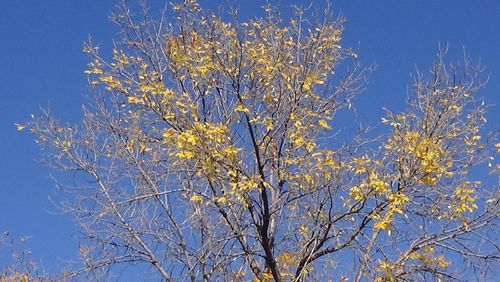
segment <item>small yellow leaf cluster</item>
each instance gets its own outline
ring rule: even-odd
[[[130,63],[129,57],[121,50],[115,49],[113,49],[113,60],[116,62],[112,63],[113,65],[114,66],[123,67],[129,65]]]
[[[269,269],[261,273],[261,278],[256,280],[256,281],[261,282],[263,282],[274,281],[273,276],[273,275]]]
[[[94,60],[87,65],[90,67],[89,69],[84,71],[85,74],[92,75],[90,74],[97,75],[101,75],[104,73],[102,69],[102,63],[97,59]]]
[[[371,160],[366,154],[362,156],[353,158],[351,164],[348,165],[348,169],[358,175],[364,174],[365,178],[361,182],[359,185],[354,186],[350,188],[349,193],[350,198],[356,201],[363,201],[370,197],[377,197],[387,195],[390,191],[390,186],[387,180],[383,179],[387,177],[385,177],[376,169],[380,167],[380,162]]]
[[[307,225],[303,224],[299,226],[298,229],[299,234],[303,235],[304,236],[308,233],[309,229],[308,229]]]
[[[259,184],[259,177],[257,176],[248,176],[239,174],[235,169],[228,171],[228,175],[230,178],[230,193],[239,196],[243,193],[247,191],[253,190],[258,188]]]
[[[420,180],[424,185],[434,186],[438,182],[440,177],[443,175],[452,176],[448,169],[452,165],[451,161],[447,159],[446,152],[442,146],[440,141],[429,138],[423,138],[423,140],[418,140],[418,135],[414,132],[407,133],[409,144],[416,142],[415,146],[411,145],[408,149],[416,156],[419,161],[419,170],[422,175]]]
[[[316,142],[308,135],[309,129],[310,131],[313,126],[312,124],[305,124],[300,120],[296,119],[294,122],[293,130],[290,135],[290,139],[295,147],[295,149],[298,149],[302,147],[306,149],[307,152],[312,152],[317,145]]]
[[[0,274],[0,281],[5,282],[22,282],[37,281],[41,281],[41,278],[40,280],[30,277],[28,274],[20,273],[14,270],[13,271],[9,271],[5,270],[5,273]],[[10,269],[7,266],[6,269]]]
[[[324,79],[320,74],[316,73],[311,73],[307,75],[306,76],[302,85],[304,90],[307,91],[311,90],[315,85],[320,85],[325,83]]]
[[[349,169],[355,173],[356,174],[360,174],[368,171],[368,170],[370,166],[369,166],[372,161],[367,155],[362,155],[364,156],[353,158],[353,164],[349,165]]]
[[[318,125],[322,128],[327,129],[331,129],[331,127],[328,123],[327,121],[321,119],[321,120],[318,121]]]
[[[171,128],[164,131],[163,136],[163,143],[169,146],[171,150],[170,155],[177,158],[181,161],[193,161],[198,174],[207,176],[220,174],[225,167],[234,165],[237,160],[238,150],[235,146],[230,144],[227,126],[220,124],[205,122],[194,122],[190,129],[186,129],[181,131]]]
[[[148,96],[151,95],[161,95],[166,97],[169,98],[173,95],[173,91],[170,89],[165,88],[164,84],[160,82],[142,81],[141,82],[138,87],[138,92]]]
[[[482,138],[480,134],[479,133],[479,129],[477,126],[472,128],[464,138],[464,143],[467,147],[467,152],[471,154],[475,152],[476,149],[484,147],[484,145],[480,143],[481,138]]]
[[[130,104],[144,104],[145,102],[145,97],[139,97],[133,96],[129,96],[128,99],[127,99]]]
[[[390,192],[390,188],[389,184],[385,181],[381,180],[379,175],[373,170],[368,173],[367,179],[358,185],[354,186],[350,189],[350,198],[356,201],[362,201],[366,199],[370,195],[374,196],[372,197],[385,195],[386,193]],[[359,167],[356,171],[358,171]],[[374,193],[370,193],[373,191]]]
[[[248,108],[241,104],[239,104],[234,110],[236,111],[234,112],[248,113],[250,112]]]
[[[183,80],[188,77],[198,83],[208,80],[211,72],[218,70],[219,65],[216,64],[214,53],[221,53],[224,48],[219,40],[223,40],[221,38],[217,38],[214,34],[205,34],[192,30],[191,32],[182,34],[183,36],[170,38],[167,43],[167,48],[170,59],[170,66],[175,72],[179,79]],[[216,18],[211,18],[211,21],[215,24],[218,22]],[[221,32],[220,36],[228,36],[224,32],[220,31]],[[229,33],[229,29],[224,31]]]
[[[268,116],[267,116],[262,120],[262,124],[266,126],[267,130],[269,131],[273,130],[274,126],[272,118]]]
[[[362,188],[359,186],[354,186],[350,188],[349,193],[349,197],[354,200],[360,202],[365,200],[366,199],[366,195]]]
[[[480,181],[471,182],[473,181],[462,181],[453,193],[451,203],[449,207],[453,212],[453,217],[460,218],[462,217],[464,213],[469,212],[473,212],[477,209],[477,205],[475,202],[478,197],[474,195],[478,186],[480,185]]]
[[[63,140],[57,139],[53,141],[54,145],[59,147],[63,152],[69,152],[69,151],[71,148],[72,144],[71,140],[67,139]]]
[[[378,230],[379,229],[386,231],[391,236],[391,230],[394,219],[394,214],[404,214],[404,207],[410,200],[406,195],[401,192],[397,192],[389,195],[388,198],[388,206],[387,210],[384,215],[376,214],[374,217],[375,220],[374,229]]]
[[[99,77],[99,81],[103,83],[108,91],[119,91],[124,93],[128,93],[128,92],[127,88],[123,87],[122,82],[115,76],[108,74],[104,74]]]
[[[427,269],[438,270],[447,268],[451,263],[445,259],[444,255],[435,256],[435,247],[429,245],[424,247],[419,251],[413,251],[405,253],[400,259],[393,263],[386,260],[380,261],[377,271],[383,273],[382,275],[377,277],[374,281],[380,281],[378,282],[389,281],[399,281],[398,276],[405,272],[405,265],[409,265],[409,260],[416,260],[419,266],[420,267],[424,267]],[[412,267],[415,267],[412,262]]]
[[[212,200],[216,203],[219,204],[225,204],[229,202],[229,199],[227,197],[223,196],[218,196],[220,197],[216,197]]]
[[[377,271],[384,273],[373,281],[383,282],[384,281],[399,281],[398,277],[407,271],[407,267],[413,268],[414,267],[425,267],[426,269],[439,270],[447,268],[451,263],[445,259],[444,255],[435,256],[435,249],[432,245],[428,245],[418,250],[413,249],[406,252],[398,259],[392,263],[387,260],[380,261]],[[416,265],[410,261],[416,261]]]
[[[414,259],[419,261],[421,265],[427,268],[439,269],[440,268],[447,268],[450,264],[450,262],[445,260],[444,255],[437,256],[437,257],[433,254],[435,254],[435,248],[430,245],[423,247],[422,252],[412,252],[409,256],[409,258]]]
[[[297,254],[288,251],[284,251],[279,257],[279,260],[284,264],[290,266],[297,266]]]
[[[439,179],[442,175],[450,175],[450,172],[448,172],[448,168],[452,165],[451,161],[446,160],[446,153],[442,146],[440,142],[430,138],[426,138],[418,143],[413,152],[420,161],[420,170],[423,175],[421,179],[422,183],[426,185],[432,186],[436,184]]]
[[[195,194],[191,196],[190,199],[191,202],[199,203],[202,202],[202,198],[199,194]]]
[[[388,192],[389,192],[389,185],[387,182],[380,180],[378,175],[376,173],[372,172],[369,175],[368,181],[365,186],[372,188],[375,192],[378,195],[382,195]]]
[[[282,270],[280,273],[282,277],[286,279],[288,282],[289,278],[292,281],[295,276],[294,268],[296,268],[299,264],[299,257],[297,253],[292,252],[288,251],[283,251],[276,259],[278,264]]]
[[[109,91],[117,91],[127,96],[127,99],[130,104],[136,104],[145,105],[157,109],[161,104],[165,107],[171,104],[174,94],[173,90],[166,88],[162,79],[162,75],[152,67],[143,61],[145,60],[139,56],[128,56],[121,50],[113,49],[113,62],[105,64],[99,57],[89,63],[89,69],[84,73],[98,77],[90,82],[94,86],[101,84]]]
[[[425,185],[432,186],[436,185],[442,176],[450,177],[454,174],[450,170],[453,164],[440,140],[434,138],[422,137],[418,131],[408,131],[404,132],[396,129],[394,134],[385,146],[388,151],[398,154],[402,158],[410,161],[403,162],[403,161],[398,162],[404,172],[410,174],[413,166],[417,166],[419,182]]]
[[[383,260],[379,262],[379,265],[376,272],[380,272],[384,273],[380,276],[379,276],[374,279],[375,282],[393,282],[397,281],[396,276],[399,270],[397,266],[391,263],[390,264],[387,260]]]
[[[101,83],[104,84],[106,90],[111,91],[117,91],[126,94],[129,92],[129,88],[122,83],[128,84],[129,81],[125,80],[123,76],[119,74],[117,70],[122,68],[126,65],[128,65],[128,60],[122,51],[113,50],[115,60],[116,59],[120,58],[120,62],[115,62],[108,65],[111,68],[109,72],[104,72],[104,65],[101,59],[97,58],[92,61],[88,64],[89,68],[88,70],[84,71],[85,74],[97,76],[97,80],[92,80],[91,85],[95,86]]]
[[[334,176],[339,174],[342,167],[341,163],[334,160],[335,152],[332,150],[325,149],[321,150],[318,150],[310,154],[308,153],[304,156],[289,156],[284,160],[284,164],[278,172],[281,178],[289,184],[289,188],[292,193],[298,192],[299,190],[314,191],[320,185],[328,185],[334,178]]]
[[[342,167],[341,163],[335,160],[334,159],[335,152],[331,150],[324,150],[316,152],[311,156],[315,158],[316,164],[318,171],[322,176],[324,180],[328,180],[331,178],[332,174],[341,169]]]

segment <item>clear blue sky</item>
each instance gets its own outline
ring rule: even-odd
[[[87,57],[81,51],[83,43],[90,33],[94,42],[101,43],[102,50],[110,50],[111,38],[117,38],[115,26],[107,20],[114,7],[115,1],[109,0],[70,1],[66,0],[1,0],[0,5],[0,216],[0,233],[8,229],[15,236],[31,236],[28,246],[39,259],[51,270],[60,265],[60,260],[75,257],[77,253],[77,245],[73,237],[78,234],[70,217],[50,214],[54,209],[47,197],[57,198],[53,183],[49,177],[51,171],[35,161],[41,156],[30,135],[16,132],[14,123],[23,121],[29,118],[30,113],[37,113],[40,106],[50,106],[58,117],[67,121],[77,121],[80,116],[80,108],[87,90],[86,78],[83,72],[86,67]],[[378,67],[366,91],[357,101],[365,122],[376,124],[380,119],[382,105],[394,109],[401,109],[405,100],[407,87],[410,83],[409,74],[416,66],[426,71],[436,56],[439,42],[450,44],[450,60],[459,60],[463,46],[473,59],[481,59],[491,77],[488,86],[481,93],[491,104],[499,104],[500,74],[500,1],[494,0],[415,0],[411,1],[391,0],[336,0],[333,6],[347,18],[344,45],[359,49],[359,57],[364,64],[376,63]],[[244,17],[258,14],[263,1],[235,0],[240,6]],[[490,109],[489,120],[493,127],[498,127],[500,116],[495,114],[499,108]],[[325,1],[282,1],[281,5],[286,12],[290,11],[287,3],[305,3],[316,2],[321,6]],[[225,1],[201,1],[204,7],[215,9],[215,4]],[[156,4],[164,1],[150,0]]]

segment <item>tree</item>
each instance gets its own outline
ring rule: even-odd
[[[59,187],[69,190],[71,202],[62,208],[76,216],[84,236],[81,250],[82,264],[64,276],[68,278],[85,273],[89,275],[106,275],[111,268],[120,264],[150,266],[152,274],[166,281],[191,280],[321,281],[327,279],[360,281],[366,279],[381,281],[487,279],[499,264],[498,228],[499,210],[498,185],[482,184],[474,170],[483,169],[494,148],[495,136],[485,136],[485,103],[475,96],[484,84],[481,67],[471,64],[467,58],[457,65],[446,65],[442,51],[428,76],[415,74],[407,110],[401,113],[388,112],[382,120],[390,128],[383,137],[369,139],[364,130],[346,143],[332,128],[335,114],[351,105],[355,96],[362,91],[371,69],[360,66],[353,51],[341,45],[344,18],[334,16],[329,5],[323,13],[313,14],[298,8],[289,23],[271,6],[265,6],[266,18],[240,22],[233,11],[229,22],[215,14],[205,13],[194,0],[166,6],[159,19],[152,19],[145,5],[139,22],[124,4],[112,18],[121,28],[122,38],[112,51],[113,58],[108,61],[90,41],[83,48],[91,57],[88,73],[94,102],[84,107],[82,125],[62,125],[47,110],[25,124],[46,151],[48,164],[74,175],[71,185],[59,183]],[[491,164],[493,174],[498,173],[498,165]]]

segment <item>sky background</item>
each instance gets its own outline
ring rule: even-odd
[[[78,235],[70,216],[54,215],[55,209],[48,197],[59,200],[50,176],[52,172],[39,163],[41,155],[31,136],[25,132],[17,132],[13,124],[28,120],[31,113],[39,113],[39,107],[49,106],[60,120],[75,122],[79,121],[81,105],[86,102],[87,78],[83,73],[89,58],[81,51],[83,43],[91,34],[93,42],[100,44],[102,52],[111,52],[112,39],[117,37],[117,27],[107,19],[114,10],[115,1],[101,0],[70,1],[65,0],[1,0],[0,5],[0,215],[0,233],[9,230],[14,237],[30,236],[27,246],[49,271],[57,269],[65,260],[76,257],[78,246],[74,237]],[[499,104],[500,74],[500,1],[490,0],[415,0],[411,1],[391,0],[335,0],[333,8],[347,18],[343,44],[358,50],[360,61],[366,65],[374,64],[378,66],[366,90],[355,102],[365,124],[376,125],[383,114],[382,106],[395,110],[403,109],[411,74],[417,66],[423,72],[428,70],[438,50],[439,43],[450,46],[449,61],[453,62],[462,58],[463,50],[475,61],[481,61],[490,77],[489,83],[481,93],[489,104]],[[241,7],[241,17],[253,17],[260,14],[260,7],[265,1],[234,1]],[[310,4],[324,5],[324,1],[282,1],[280,5],[285,15],[291,11],[289,4]],[[497,129],[500,119],[497,108],[491,108],[488,114],[490,125]],[[203,7],[214,10],[224,1],[200,1]],[[0,256],[0,268],[6,254],[3,250]],[[164,1],[149,0],[155,6]]]

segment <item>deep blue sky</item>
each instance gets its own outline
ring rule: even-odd
[[[33,161],[41,156],[30,134],[16,132],[14,123],[28,120],[30,113],[39,113],[39,106],[50,106],[59,118],[69,121],[77,121],[87,88],[84,72],[88,58],[81,51],[83,43],[91,34],[94,42],[100,42],[103,51],[110,50],[111,39],[116,37],[116,28],[107,18],[114,9],[115,1],[93,0],[78,1],[58,0],[43,1],[37,0],[1,0],[0,5],[0,231],[10,230],[14,236],[31,235],[28,245],[36,257],[42,260],[49,270],[55,269],[61,259],[67,259],[76,256],[77,246],[72,238],[77,234],[70,217],[50,214],[54,209],[47,196],[54,196],[54,186],[49,177],[51,171]],[[491,77],[488,86],[481,93],[491,104],[499,104],[500,74],[500,1],[494,0],[415,0],[411,1],[391,0],[336,0],[333,6],[347,18],[344,45],[359,49],[359,57],[364,64],[376,63],[378,67],[365,92],[357,101],[365,122],[376,124],[380,118],[382,105],[395,109],[401,109],[406,96],[406,89],[410,82],[409,75],[417,65],[423,71],[427,70],[434,59],[440,42],[450,44],[450,60],[454,61],[460,58],[463,46],[474,60],[481,59]],[[263,1],[236,1],[240,6],[244,17],[258,14]],[[494,126],[498,126],[500,119],[495,113],[496,109],[490,109],[489,120]],[[280,1],[285,13],[289,12],[288,3],[306,4],[312,1]],[[215,9],[217,4],[225,1],[199,1],[206,7]],[[151,4],[164,2],[151,0]],[[323,1],[313,1],[322,6]]]

